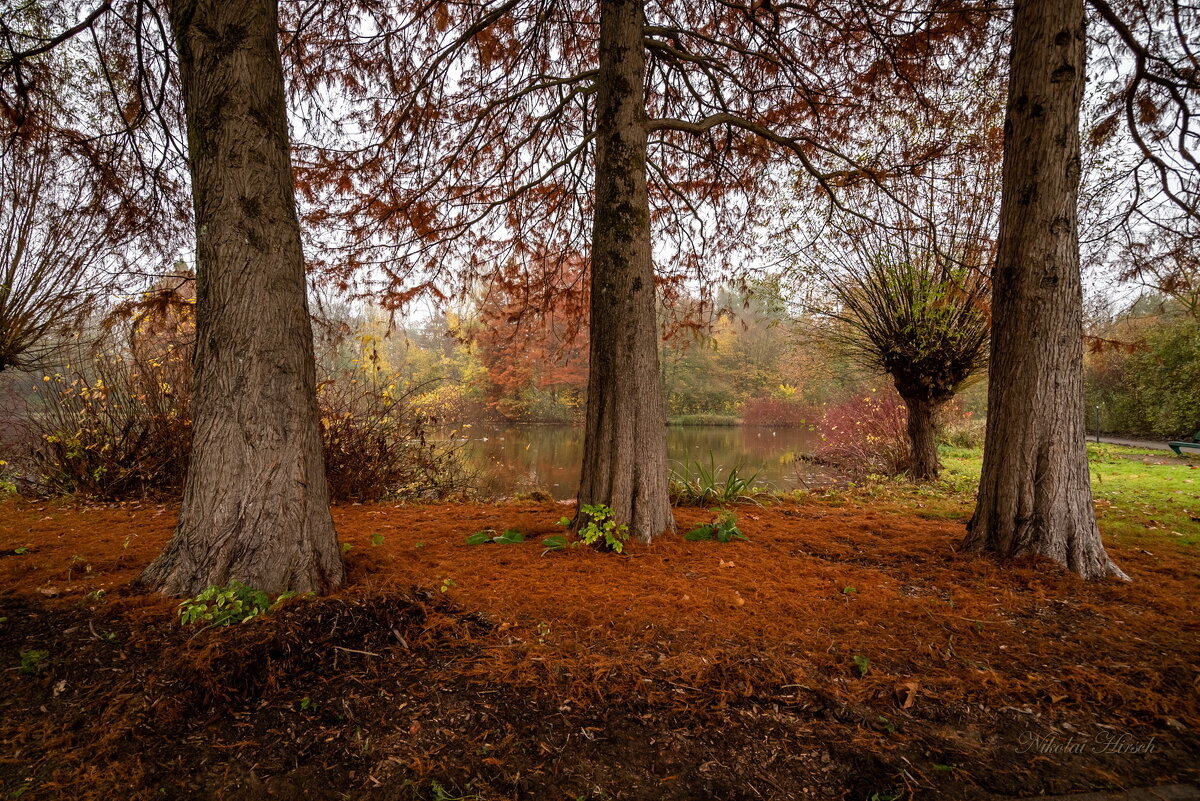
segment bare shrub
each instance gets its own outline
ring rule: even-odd
[[[893,390],[870,390],[853,396],[826,408],[820,423],[821,444],[809,458],[850,473],[896,475],[905,472],[909,455],[906,406]]]
[[[111,328],[99,347],[79,355],[68,368],[38,380],[37,402],[24,413],[26,452],[17,467],[26,488],[37,495],[73,494],[106,500],[179,494],[184,484],[190,451],[191,340],[193,335],[189,297],[123,318]],[[318,392],[327,478],[334,501],[375,501],[390,497],[435,498],[464,493],[470,487],[455,446],[432,441],[426,433],[432,421],[414,408],[411,399],[429,387],[423,385],[402,392],[368,360],[322,380]]]
[[[190,444],[190,349],[177,332],[146,347],[130,346],[115,337],[106,338],[95,350],[83,354],[63,372],[43,376],[37,402],[25,420],[30,442],[28,478],[37,494],[76,494],[107,500],[175,493],[182,489]]]
[[[420,498],[441,498],[465,492],[470,483],[458,457],[457,446],[432,441],[427,435],[432,421],[414,407],[413,400],[429,387],[421,385],[402,392],[385,377],[372,374],[370,370],[359,367],[345,372],[336,379],[322,382],[318,390],[327,477],[332,499],[340,501],[377,501],[389,497]]]

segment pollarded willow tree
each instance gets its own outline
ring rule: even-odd
[[[128,185],[143,181],[165,194],[143,197],[142,218],[179,221],[172,209],[182,182],[171,177],[184,157],[190,177],[197,262],[196,345],[193,361],[192,448],[179,522],[170,543],[141,577],[150,586],[172,594],[190,594],[235,580],[269,592],[327,590],[342,583],[343,567],[329,509],[315,391],[315,370],[304,261],[295,201],[276,0],[169,0],[164,6],[133,0],[88,7],[70,2],[30,5],[1,16],[0,105],[15,128],[52,124],[61,138],[116,141],[119,153],[96,153],[93,169],[112,172],[119,156],[130,169]],[[61,108],[93,101],[99,118],[67,119],[39,115],[27,99],[35,96]],[[68,70],[45,60],[61,48],[72,48]],[[177,132],[186,121],[186,150],[178,147]]]
[[[929,89],[954,82],[957,64],[984,40],[989,7],[965,2],[885,3],[601,0],[598,5],[550,0],[304,5],[289,20],[286,48],[295,69],[293,84],[306,125],[300,179],[310,206],[311,231],[322,232],[323,266],[344,283],[377,281],[396,304],[516,259],[585,253],[590,257],[589,386],[579,504],[605,504],[643,540],[674,527],[668,497],[663,400],[657,350],[656,283],[683,275],[719,283],[746,253],[785,165],[798,165],[814,187],[831,194],[846,184],[902,173],[945,151],[944,131],[955,130],[960,106],[929,101]]]
[[[906,407],[909,454],[904,470],[916,480],[931,480],[938,476],[937,428],[939,411],[986,365],[990,319],[990,275],[994,254],[994,232],[998,165],[988,141],[999,133],[996,125],[983,125],[981,146],[971,161],[889,182],[889,195],[870,185],[852,193],[859,215],[833,209],[808,224],[819,232],[789,257],[802,281],[816,278],[811,309],[832,324],[820,328],[820,334],[871,369],[889,376]]]

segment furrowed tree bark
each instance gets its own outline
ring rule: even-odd
[[[1080,175],[1079,117],[1085,66],[1084,0],[1017,0],[1014,14],[999,234],[993,293],[993,322],[984,462],[976,510],[968,526],[965,548],[1008,558],[1040,553],[1084,577],[1125,576],[1107,556],[1095,521],[1086,451],[1082,374],[1082,309],[1077,206]]]
[[[940,466],[937,448],[937,416],[939,404],[930,400],[904,397],[907,410],[907,431],[909,442],[909,460],[906,471],[911,478],[921,481],[931,481],[938,477]]]
[[[654,279],[647,181],[647,119],[645,107],[645,52],[643,42],[644,0],[600,0],[600,65],[596,115],[596,175],[592,251],[589,384],[579,505],[604,504],[612,508],[617,521],[628,524],[631,535],[645,541],[674,528],[667,483],[665,409],[659,371]],[[579,513],[575,525],[587,523]]]
[[[171,0],[169,10],[183,85],[197,235],[197,297],[192,454],[177,528],[167,548],[146,570],[141,580],[166,594],[187,595],[234,580],[268,592],[329,590],[343,582],[343,567],[330,513],[316,401],[312,330],[307,303],[305,271],[294,194],[282,71],[277,39],[277,8],[274,0]]]

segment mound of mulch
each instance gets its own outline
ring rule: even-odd
[[[334,509],[340,537],[349,545],[350,584],[330,597],[288,601],[272,616],[228,629],[181,628],[171,600],[142,594],[130,583],[166,541],[175,518],[172,506],[0,505],[0,792],[31,798],[439,798],[621,799],[1004,798],[1200,780],[1200,553],[1172,542],[1108,547],[1134,582],[1084,582],[1040,560],[1005,565],[956,553],[963,522],[892,511],[791,504],[737,509],[748,543],[686,542],[671,536],[620,556],[579,548],[543,555],[539,539],[558,530],[559,504],[351,506]],[[523,530],[522,544],[467,546],[464,537],[482,528]],[[47,652],[31,676],[19,671],[22,650]],[[680,509],[681,530],[712,517],[711,511]]]

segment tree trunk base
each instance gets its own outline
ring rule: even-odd
[[[907,408],[907,432],[909,440],[909,454],[906,474],[915,481],[934,481],[939,477],[940,465],[937,448],[937,413],[939,404],[928,400],[903,398]]]
[[[1129,577],[1111,560],[1102,546],[1097,547],[1101,537],[1098,531],[1067,527],[1052,532],[1027,521],[1005,528],[986,524],[972,517],[963,546],[964,551],[971,553],[986,553],[1001,559],[1034,555],[1049,558],[1085,579],[1115,578],[1124,581],[1130,581]]]
[[[229,520],[215,538],[209,525],[211,518],[206,515],[187,516],[182,512],[180,522],[168,546],[142,573],[139,582],[150,590],[178,597],[194,596],[210,586],[225,586],[233,580],[274,595],[283,591],[325,593],[340,586],[344,578],[344,569],[328,509],[313,508],[304,520],[285,509],[278,509],[274,514],[260,514],[256,524],[243,520]]]
[[[976,509],[971,519],[963,546],[967,552],[988,553],[1003,559],[1034,555],[1046,557],[1087,579],[1111,577],[1129,581],[1129,577],[1108,557],[1095,519],[1082,425],[1071,426],[1078,436],[1035,440],[1001,436],[999,423],[990,419],[987,446],[992,449],[991,458],[985,460]],[[1027,449],[1020,445],[1035,441],[1037,446]],[[1068,446],[1068,440],[1078,445]]]

